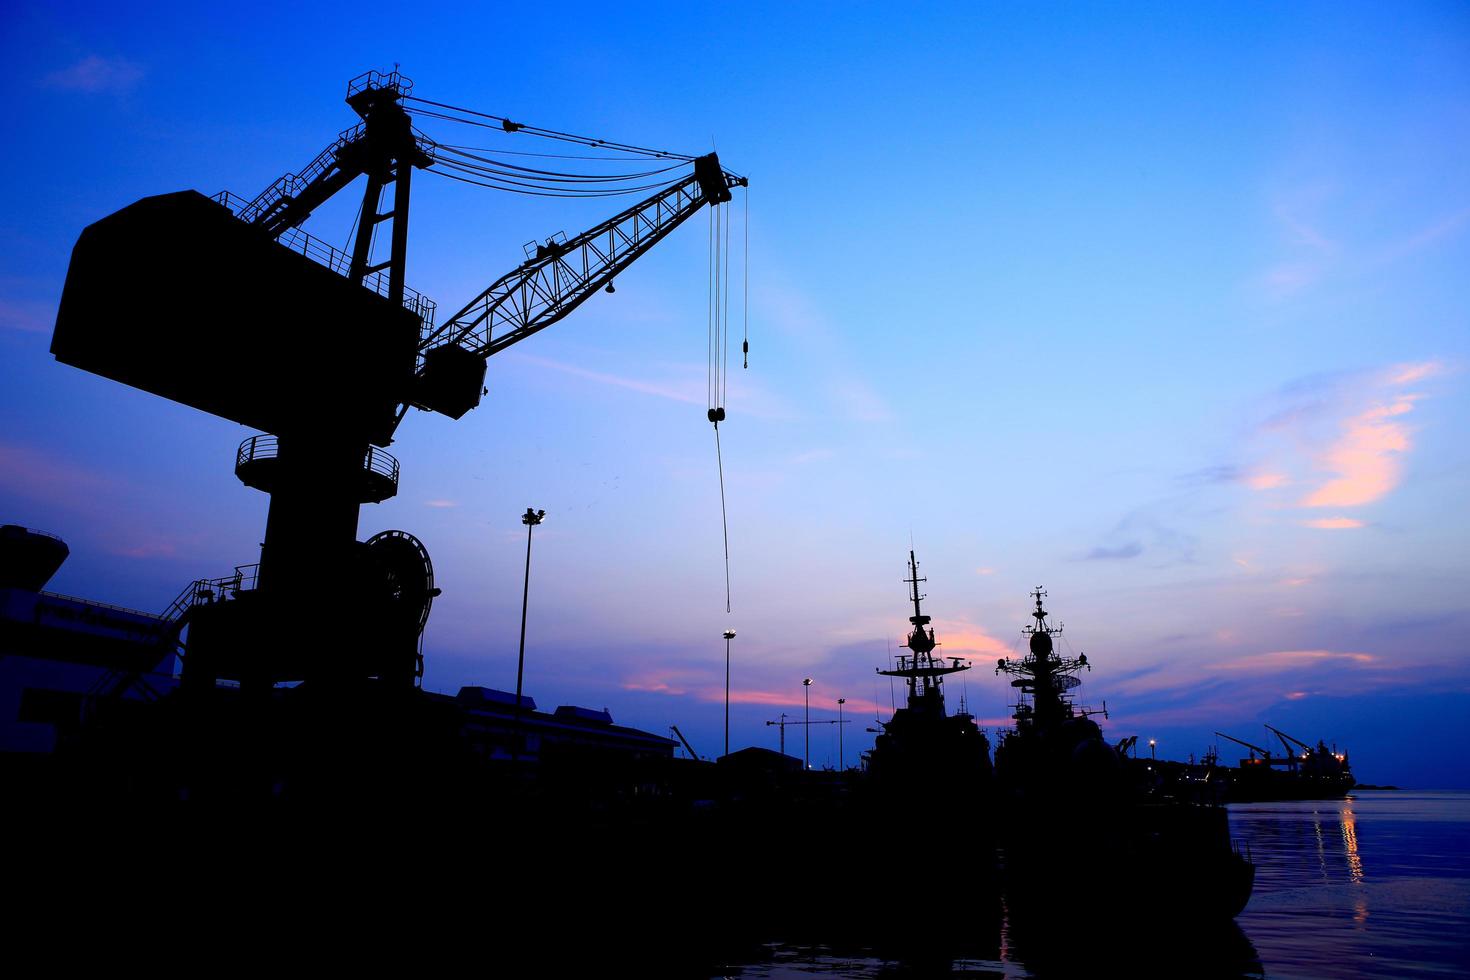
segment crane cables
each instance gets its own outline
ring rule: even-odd
[[[435,158],[429,169],[443,177],[478,186],[532,196],[570,198],[603,198],[655,191],[678,182],[681,178],[672,174],[694,160],[696,156],[584,136],[513,122],[509,118],[406,95],[417,117],[454,123],[507,134],[523,134],[576,145],[601,152],[595,154],[547,153],[476,146],[432,140]],[[563,161],[583,161],[577,169],[567,164],[538,167],[503,159],[507,156]],[[667,165],[650,168],[651,161]]]
[[[693,162],[695,156],[571,134],[514,122],[508,118],[433,101],[405,94],[404,100],[445,110],[441,112],[416,108],[418,114],[481,127],[501,130],[507,133],[522,133],[594,148],[656,158]]]
[[[725,404],[729,353],[730,225],[724,206],[712,204],[709,211],[708,285],[707,302],[707,385],[708,402],[707,417],[714,429],[719,477],[727,602],[727,613],[731,611],[730,565],[727,509],[719,426],[726,418]],[[748,353],[748,338],[743,344]],[[748,275],[745,287],[748,297]]]

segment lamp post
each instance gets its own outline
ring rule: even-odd
[[[1156,760],[1156,754],[1155,750],[1156,744],[1156,740],[1153,738],[1149,738],[1149,743],[1151,755],[1151,760]]]
[[[845,757],[844,750],[842,721],[843,707],[845,704],[845,698],[838,698],[837,701],[839,712],[838,730],[839,734],[839,771],[845,771]]]
[[[805,699],[804,746],[804,765],[806,770],[810,770],[809,753],[810,727],[809,710],[809,691],[813,682],[812,678],[808,677],[803,679]]]
[[[526,624],[527,617],[532,529],[541,523],[545,515],[545,510],[534,510],[528,507],[526,512],[521,517],[522,523],[528,527],[528,533],[523,596],[523,602],[517,672],[515,712],[515,733],[512,743],[512,757],[516,757],[522,737],[521,730],[522,694]]]
[[[736,635],[736,631],[732,629],[727,629],[722,634],[726,641],[725,676],[725,706],[724,729],[724,754],[729,755],[729,703],[730,681],[730,642]]]

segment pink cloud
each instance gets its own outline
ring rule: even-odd
[[[20,496],[76,508],[90,508],[95,502],[96,497],[105,493],[115,495],[120,488],[119,481],[81,467],[37,449],[20,445],[0,443],[0,485]]]
[[[1309,520],[1302,522],[1303,526],[1320,529],[1336,530],[1341,529],[1354,529],[1366,526],[1365,521],[1344,517],[1326,518]]]
[[[642,671],[621,681],[620,685],[623,689],[658,693],[679,696],[689,693],[691,681],[704,682],[709,676],[707,672],[681,668],[659,667]]]
[[[168,558],[175,557],[178,553],[178,549],[175,544],[165,541],[156,541],[113,549],[111,553],[126,557],[141,559],[164,557]]]
[[[109,92],[128,92],[143,78],[144,68],[123,58],[107,58],[96,55],[88,55],[66,68],[47,74],[42,83],[52,88],[90,93]]]
[[[30,301],[18,301],[0,298],[0,328],[31,333],[43,333],[49,331],[54,324],[55,304]]]
[[[805,702],[802,696],[779,691],[743,690],[732,689],[730,693],[731,704],[756,704],[783,707],[803,707]],[[702,690],[698,696],[705,701],[723,701],[723,688]]]
[[[1443,240],[1452,238],[1470,223],[1470,208],[1465,208],[1444,216],[1405,239],[1386,249],[1378,258],[1379,263],[1394,262],[1434,245]]]
[[[1412,448],[1409,427],[1400,419],[1413,410],[1414,396],[1402,395],[1389,404],[1377,405],[1346,420],[1342,436],[1322,455],[1321,464],[1336,475],[1302,499],[1300,505],[1308,507],[1339,507],[1363,505],[1384,497],[1396,487],[1401,478],[1402,456]]]
[[[995,658],[1009,655],[1013,644],[1006,643],[990,635],[980,627],[963,619],[948,619],[936,618],[933,623],[937,639],[941,645],[936,654],[945,657],[958,656]]]
[[[1444,371],[1444,364],[1432,361],[1415,364],[1408,364],[1400,365],[1393,369],[1388,380],[1390,384],[1399,385],[1411,384],[1423,379],[1437,375]]]
[[[1286,484],[1288,480],[1284,474],[1263,472],[1249,476],[1246,481],[1247,485],[1254,490],[1266,490],[1278,488]]]
[[[1299,263],[1283,263],[1267,271],[1262,280],[1267,292],[1275,298],[1283,298],[1301,290],[1315,283],[1321,274],[1318,266]]]
[[[623,388],[649,395],[688,404],[705,404],[706,399],[698,394],[696,383],[690,383],[677,386],[666,385],[589,370],[581,367],[534,355],[517,353],[516,359],[606,385]]]
[[[1329,662],[1341,662],[1347,664],[1367,665],[1375,662],[1377,658],[1371,654],[1356,652],[1340,652],[1325,650],[1293,650],[1250,654],[1215,664],[1215,669],[1260,672],[1284,671]]]

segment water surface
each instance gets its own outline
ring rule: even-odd
[[[1004,918],[967,927],[962,910],[947,907],[919,917],[919,930],[937,940],[935,947],[909,936],[902,949],[879,948],[851,939],[838,943],[786,940],[754,949],[724,971],[727,975],[778,980],[803,977],[899,978],[925,976],[1011,978],[1101,975],[1280,978],[1470,977],[1470,794],[1359,790],[1345,800],[1236,804],[1229,809],[1232,831],[1258,866],[1253,898],[1233,926],[1220,929],[1157,929],[1138,911],[1109,905],[1105,883],[1066,883],[1058,904],[1056,928],[1022,935]],[[1080,916],[1105,923],[1104,940],[1080,950],[1066,924]]]

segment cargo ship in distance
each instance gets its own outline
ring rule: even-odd
[[[1284,751],[1276,755],[1269,749],[1219,731],[1214,734],[1246,749],[1249,753],[1234,766],[1221,765],[1217,748],[1209,750],[1198,763],[1188,763],[1159,761],[1156,765],[1158,776],[1170,792],[1223,803],[1239,803],[1302,800],[1341,799],[1357,785],[1347,754],[1320,740],[1313,746],[1268,724],[1266,728],[1280,741]]]

